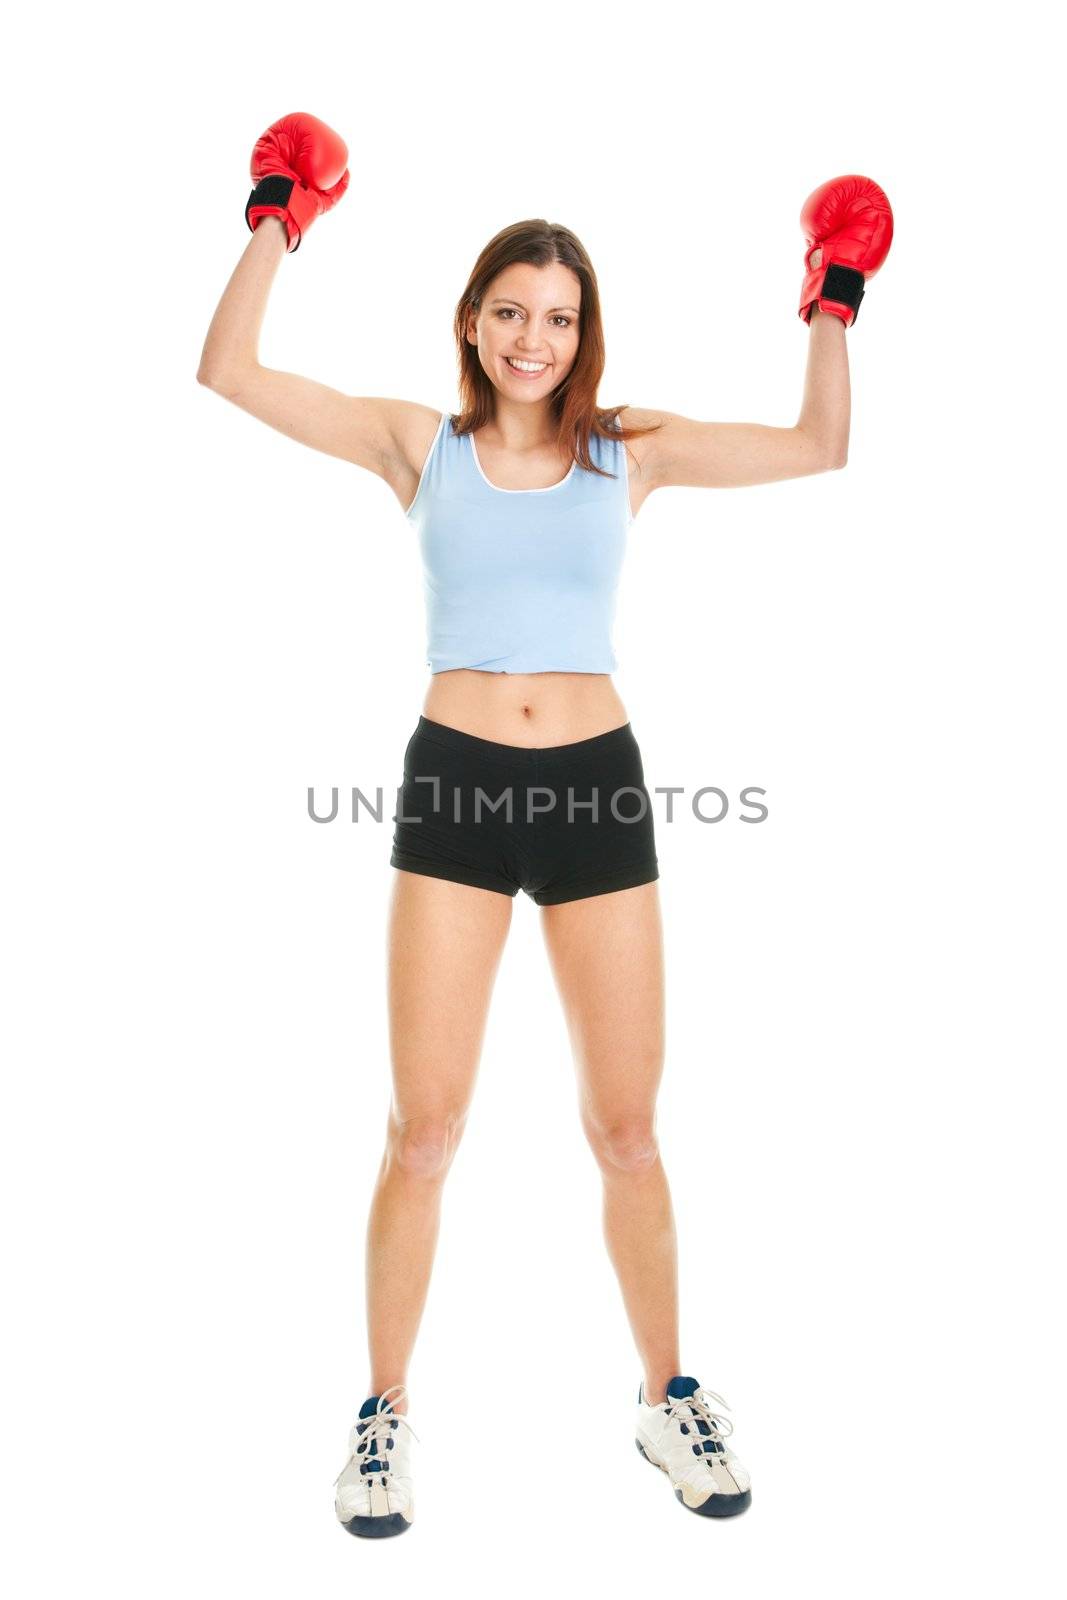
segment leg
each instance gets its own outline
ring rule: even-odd
[[[567,1022],[577,1069],[581,1123],[603,1176],[604,1234],[643,1367],[646,1400],[662,1401],[668,1379],[680,1372],[676,1237],[670,1193],[655,1137],[655,1101],[663,1067],[665,1033],[664,970],[658,884],[652,883],[542,908],[542,928]]]
[[[512,916],[512,901],[507,895],[397,869],[390,912],[388,996],[393,1085],[384,1152],[368,1221],[366,1256],[367,1315],[372,1394],[406,1381],[407,1369],[427,1296],[438,1232],[443,1184],[463,1131],[477,1073],[491,993]]]

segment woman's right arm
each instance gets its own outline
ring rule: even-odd
[[[277,216],[261,218],[224,292],[208,330],[197,375],[198,381],[289,437],[325,453],[358,464],[391,482],[412,471],[408,458],[413,433],[417,439],[426,431],[426,422],[418,423],[428,408],[403,400],[352,397],[304,377],[263,367],[258,360],[259,338],[269,292],[288,243],[285,225]]]

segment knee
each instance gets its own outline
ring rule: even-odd
[[[642,1116],[618,1120],[601,1129],[592,1141],[594,1151],[601,1167],[614,1172],[642,1172],[648,1170],[658,1160],[659,1152],[653,1119]]]
[[[458,1114],[431,1113],[398,1121],[391,1118],[389,1141],[389,1151],[398,1168],[410,1176],[435,1177],[444,1174],[450,1164],[460,1138],[462,1119]]]

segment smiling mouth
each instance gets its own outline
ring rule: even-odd
[[[525,368],[521,367],[515,365],[513,359],[505,357],[505,361],[511,370],[518,372],[522,375],[530,377],[535,376],[539,376],[543,371],[548,369],[548,363],[533,363],[535,370],[531,372]]]

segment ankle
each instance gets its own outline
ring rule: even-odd
[[[405,1393],[400,1396],[387,1393],[391,1389],[395,1389],[401,1380],[394,1380],[393,1382],[379,1385],[374,1385],[366,1391],[368,1395],[386,1396],[386,1403],[391,1411],[397,1414],[404,1414],[408,1411],[409,1397],[405,1386]]]

